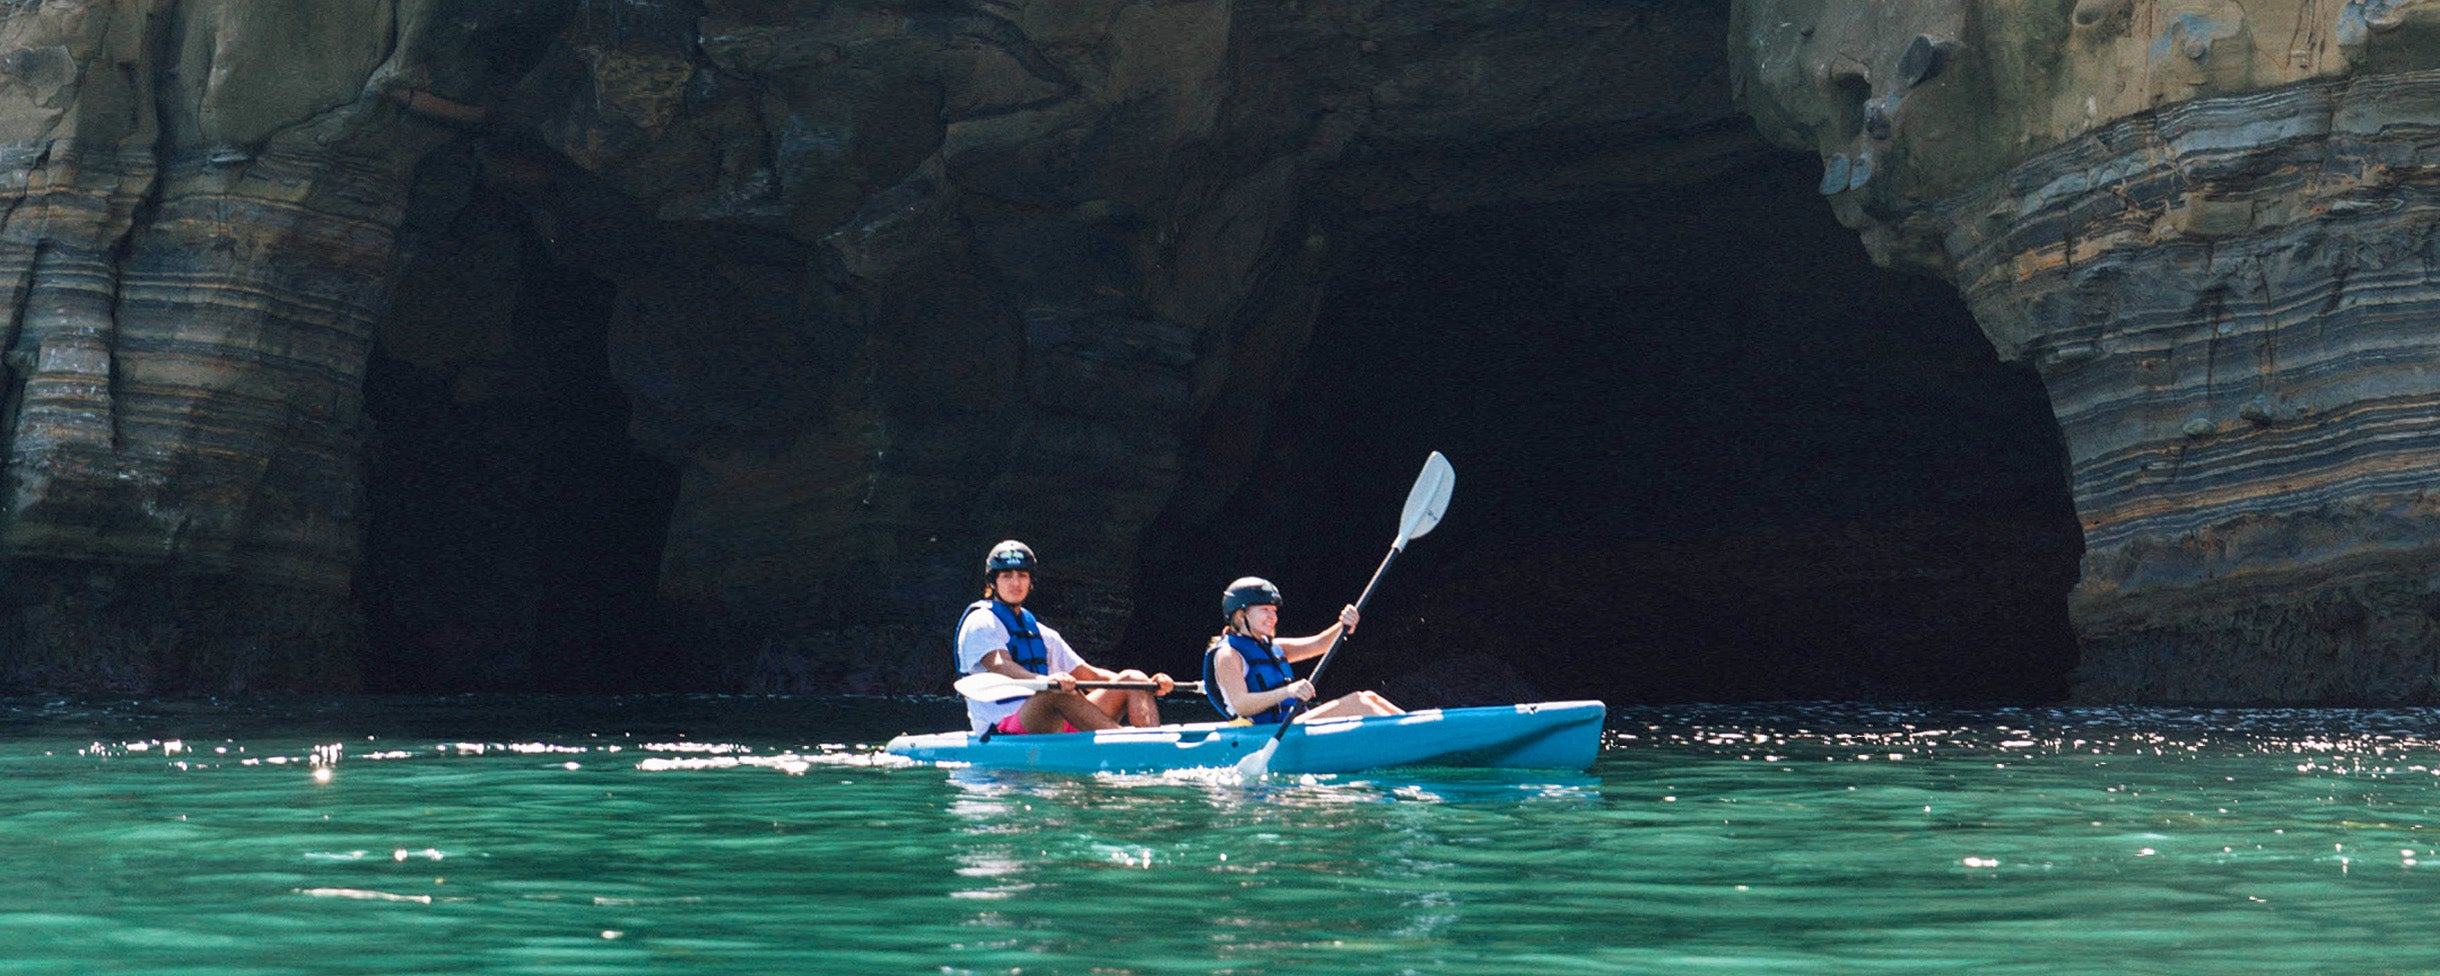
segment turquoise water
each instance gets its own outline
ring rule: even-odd
[[[220,703],[0,702],[0,973],[322,974],[327,973],[2375,973],[2440,971],[2440,752],[2433,711],[1953,710],[1832,705],[1617,709],[1602,760],[1587,774],[1390,773],[1244,785],[1225,778],[1005,775],[889,764],[868,748],[895,732],[955,726],[955,701],[461,698]]]

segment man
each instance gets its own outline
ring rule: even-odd
[[[1022,605],[1030,595],[1036,560],[1031,548],[1013,539],[996,544],[987,556],[985,597],[966,607],[959,624],[955,648],[960,674],[992,672],[1016,678],[1050,677],[1059,686],[1014,702],[967,701],[972,731],[978,734],[1035,734],[1101,730],[1125,724],[1148,726],[1160,724],[1157,696],[1171,691],[1174,681],[1165,673],[1148,677],[1136,670],[1113,673],[1085,662],[1053,629],[1043,625]],[[1156,681],[1158,691],[1103,689],[1080,693],[1075,685],[1079,681]]]
[[[1277,638],[1276,633],[1281,596],[1277,588],[1263,578],[1245,577],[1232,582],[1223,595],[1224,629],[1210,644],[1204,656],[1203,674],[1207,697],[1223,715],[1259,724],[1354,716],[1403,714],[1404,710],[1373,691],[1359,691],[1310,708],[1303,706],[1318,694],[1310,680],[1296,678],[1290,663],[1323,655],[1342,631],[1352,633],[1360,617],[1353,605],[1343,607],[1336,623],[1320,632],[1303,638]]]

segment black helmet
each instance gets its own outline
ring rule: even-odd
[[[987,579],[1001,572],[1014,571],[1032,572],[1037,565],[1033,551],[1024,543],[1014,540],[1005,540],[995,545],[987,556],[985,570]]]
[[[1232,582],[1224,593],[1223,602],[1224,618],[1232,618],[1236,612],[1253,606],[1264,605],[1279,606],[1282,602],[1279,590],[1268,581],[1257,577],[1245,577]]]

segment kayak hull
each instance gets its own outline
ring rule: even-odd
[[[1267,765],[1271,773],[1326,774],[1410,766],[1583,770],[1597,756],[1606,706],[1596,700],[1416,711],[1407,714],[1299,723],[1287,732]],[[1268,743],[1277,726],[1200,723],[1046,735],[994,735],[984,740],[964,731],[897,736],[883,751],[918,761],[962,763],[984,768],[1057,772],[1145,772],[1233,766]]]

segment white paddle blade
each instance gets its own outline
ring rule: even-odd
[[[1047,679],[1029,681],[992,673],[977,673],[962,677],[953,683],[953,687],[962,697],[987,702],[1001,702],[1028,697],[1049,686]]]
[[[1271,758],[1276,751],[1280,740],[1275,736],[1266,741],[1259,749],[1240,759],[1235,766],[1235,771],[1242,781],[1249,783],[1259,781],[1268,775]]]
[[[1424,535],[1436,526],[1445,512],[1453,491],[1454,475],[1452,466],[1440,452],[1434,451],[1430,455],[1409,494],[1402,514],[1397,547],[1402,547],[1406,542]]]
[[[953,687],[962,697],[987,702],[1004,702],[1022,699],[1051,689],[1056,683],[1047,678],[1020,679],[993,673],[977,673],[964,676],[953,682]],[[1087,681],[1077,683],[1080,689],[1110,688],[1128,690],[1157,691],[1158,683],[1151,681]],[[1173,691],[1201,695],[1204,685],[1200,682],[1173,682]]]

